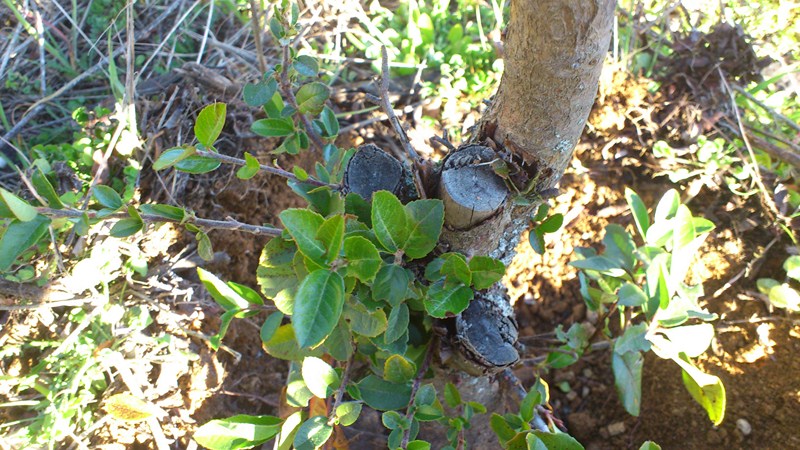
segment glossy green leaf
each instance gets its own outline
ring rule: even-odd
[[[796,255],[790,255],[784,262],[783,267],[787,274],[787,277],[800,281],[800,256]]]
[[[324,416],[315,416],[304,422],[297,430],[293,443],[295,450],[314,450],[319,448],[327,442],[333,431],[333,427],[327,423],[328,419]]]
[[[698,403],[703,407],[712,423],[717,427],[724,420],[726,405],[726,392],[721,380],[717,377],[703,372],[692,364],[683,354],[680,358],[674,358],[674,360],[682,369],[682,379],[687,390],[694,399]]]
[[[502,415],[493,413],[490,419],[490,426],[500,441],[504,448],[506,448],[506,443],[515,437],[517,433],[512,428]]]
[[[390,343],[394,342],[403,336],[408,331],[409,319],[410,318],[408,306],[404,303],[393,307],[388,318],[388,323],[384,338],[385,343]]]
[[[560,432],[547,432],[535,430],[526,436],[526,445],[529,450],[538,450],[542,449],[551,450],[584,450],[584,447],[573,437],[568,434]]]
[[[296,361],[292,361],[289,366],[289,372],[286,383],[286,403],[290,406],[301,408],[304,408],[308,406],[310,401],[314,396],[306,385],[302,377],[300,364]]]
[[[161,204],[145,204],[140,206],[141,213],[178,221],[183,221],[186,215],[185,210],[179,207]]]
[[[0,187],[0,208],[2,208],[3,216],[8,217],[12,216],[23,222],[28,222],[37,217],[38,213],[36,209],[28,203],[10,192]]]
[[[408,289],[410,278],[407,271],[403,268],[394,264],[389,264],[381,267],[376,276],[372,288],[372,295],[375,300],[383,300],[393,306],[399,305],[407,296]]]
[[[672,218],[676,213],[680,204],[680,195],[675,189],[671,189],[665,193],[659,201],[654,214],[654,223],[660,222]]]
[[[637,286],[627,281],[620,289],[618,293],[619,299],[619,306],[636,307],[644,305],[647,300],[647,296],[643,290]]]
[[[672,354],[682,353],[691,358],[700,356],[709,348],[715,335],[715,330],[713,325],[708,323],[700,323],[702,324],[687,325],[671,328],[659,328],[658,332],[666,337],[668,341],[661,341],[658,345],[668,347],[666,350]]]
[[[543,255],[545,251],[545,245],[543,234],[538,228],[534,228],[529,231],[528,240],[531,247],[537,254]]]
[[[294,326],[298,342],[301,347],[313,347],[322,342],[331,332],[338,322],[342,312],[344,303],[344,281],[338,273],[322,269],[311,273],[301,282],[296,296],[292,321]]]
[[[8,225],[5,231],[0,238],[0,272],[6,271],[24,251],[36,243],[44,236],[48,229],[51,220],[43,216],[37,216],[32,221],[24,222],[17,220],[12,220]]]
[[[474,288],[478,290],[487,289],[503,278],[506,269],[504,264],[500,261],[496,259],[484,256],[476,256],[469,260],[469,268],[472,273],[472,284]]]
[[[246,180],[251,178],[256,175],[260,168],[260,164],[258,160],[249,153],[247,152],[244,153],[246,164],[238,169],[236,173],[237,177],[240,179]]]
[[[549,217],[545,220],[537,227],[541,232],[546,233],[553,233],[559,230],[563,224],[564,215],[560,214],[555,214]]]
[[[639,196],[632,189],[625,187],[625,198],[632,212],[633,218],[640,235],[644,238],[650,225],[649,217],[646,206]]]
[[[316,357],[307,357],[303,359],[301,371],[304,382],[314,396],[324,399],[331,395],[338,388],[340,381],[339,375],[330,365],[321,359]]]
[[[643,355],[639,352],[627,352],[623,354],[612,352],[612,368],[615,379],[615,383],[622,405],[629,414],[638,417],[641,404],[641,389],[642,369],[644,361]]]
[[[646,441],[640,446],[639,450],[661,450],[661,446],[656,443],[652,441]]]
[[[293,443],[294,437],[299,427],[303,420],[303,411],[295,411],[284,420],[284,423],[281,427],[280,433],[275,438],[275,445],[274,450],[291,450]]]
[[[374,311],[368,311],[366,307],[360,302],[350,302],[345,306],[343,315],[348,322],[352,331],[360,335],[368,337],[375,337],[387,330],[387,317],[382,309],[378,309]]]
[[[325,129],[325,137],[329,138],[333,138],[337,136],[340,129],[339,124],[334,112],[326,106],[323,110],[320,116],[321,123],[322,123]]]
[[[197,249],[198,255],[205,261],[211,261],[214,255],[212,245],[207,233],[200,231],[195,234],[198,246]]]
[[[275,334],[282,321],[284,317],[284,314],[278,311],[277,311],[270,314],[265,320],[260,329],[260,337],[263,343],[270,341]]]
[[[174,164],[175,169],[179,171],[191,174],[204,174],[216,170],[222,163],[218,160],[213,158],[195,155],[193,155],[181,160]]]
[[[614,345],[614,351],[620,354],[623,354],[629,352],[636,352],[641,351],[645,352],[650,350],[650,342],[646,339],[647,331],[647,323],[643,322],[635,325],[630,325],[626,327],[624,333],[615,340]]]
[[[441,200],[418,200],[408,203],[405,207],[407,214],[407,224],[408,236],[406,242],[401,246],[409,259],[418,259],[427,256],[434,248],[438,242],[442,229],[444,221],[444,206]]]
[[[319,69],[318,63],[315,57],[307,55],[300,55],[295,58],[293,65],[294,69],[302,76],[309,77],[313,77],[317,76]]]
[[[335,412],[337,418],[340,426],[349,426],[356,422],[362,410],[362,403],[355,401],[345,402],[338,405]]]
[[[464,256],[457,253],[447,253],[449,254],[442,255],[443,263],[439,271],[442,276],[446,277],[448,282],[460,282],[467,286],[471,285],[472,278],[472,274]]]
[[[445,401],[450,408],[455,408],[462,403],[462,399],[460,394],[458,390],[454,384],[448,382],[445,386],[444,395]]]
[[[254,83],[248,83],[243,89],[243,98],[246,104],[252,107],[261,107],[271,100],[277,90],[277,81],[273,78],[269,78],[269,80],[253,84]]]
[[[387,191],[377,191],[373,195],[371,215],[371,219],[376,237],[386,250],[393,253],[402,248],[408,240],[409,232],[409,226],[406,211],[401,202],[393,195]]]
[[[294,328],[292,324],[284,324],[278,328],[271,339],[267,342],[263,343],[263,347],[267,353],[275,358],[292,361],[301,359],[307,356],[318,356],[322,353],[319,349],[309,350],[300,347],[296,339]]]
[[[287,230],[295,241],[300,252],[308,258],[314,261],[322,262],[326,254],[327,250],[323,242],[317,239],[317,234],[325,219],[318,213],[305,209],[293,209],[285,209],[280,214],[281,221]]]
[[[632,236],[621,226],[616,224],[608,224],[605,229],[605,234],[602,241],[605,247],[604,257],[613,261],[620,267],[629,271],[633,271],[634,259],[634,253],[636,249]]]
[[[38,166],[34,171],[31,177],[31,181],[38,194],[46,200],[49,207],[56,209],[62,209],[64,206],[59,196],[46,176]]]
[[[601,273],[602,274],[617,277],[625,276],[625,271],[620,267],[618,263],[604,256],[594,256],[584,259],[571,261],[569,264],[574,267],[585,270],[593,270]]]
[[[103,185],[96,185],[93,190],[93,196],[98,203],[107,208],[114,211],[122,208],[123,204],[122,198],[120,196],[115,190],[110,187]]]
[[[245,309],[250,306],[250,302],[245,298],[234,290],[227,284],[211,273],[202,268],[198,267],[197,272],[199,278],[210,294],[215,301],[226,310],[239,309]]]
[[[153,170],[159,171],[172,166],[181,161],[195,154],[196,150],[194,146],[189,146],[185,147],[178,147],[170,149],[161,154],[153,164]]]
[[[251,126],[251,131],[256,134],[266,137],[282,137],[291,135],[295,130],[294,125],[291,119],[283,118],[269,118],[267,119],[261,119],[254,122]]]
[[[394,410],[398,410],[406,407],[410,401],[411,391],[411,387],[407,384],[402,384],[390,383],[375,375],[369,375],[356,384],[365,403],[374,409],[381,411]]]
[[[322,110],[325,102],[330,97],[330,90],[328,86],[323,83],[315,81],[301,86],[296,95],[296,99],[299,113],[304,114],[309,113],[315,115],[319,114]]]
[[[800,311],[800,294],[793,288],[786,283],[775,286],[770,289],[768,296],[770,302],[774,307],[783,308],[792,311]]]
[[[417,369],[416,365],[413,362],[401,355],[392,355],[384,362],[384,380],[394,383],[404,383],[410,381],[416,375]]]
[[[197,443],[211,450],[226,450],[251,448],[266,442],[271,439],[280,431],[283,420],[273,416],[259,416],[238,415],[224,419],[212,420],[197,429],[192,437]]]
[[[133,235],[140,231],[144,227],[143,221],[139,218],[129,217],[118,220],[112,227],[109,232],[112,237],[121,238]]]
[[[424,301],[425,308],[429,315],[438,318],[444,318],[450,315],[456,315],[465,310],[474,296],[474,292],[469,288],[465,286],[459,286],[447,288],[440,282],[430,286]]]
[[[261,293],[266,297],[273,300],[280,311],[285,314],[291,314],[294,310],[294,295],[299,283],[292,262],[297,251],[297,247],[293,241],[287,241],[276,237],[268,242],[261,254],[256,271],[256,278],[261,289]]]
[[[199,114],[195,123],[194,129],[195,135],[199,142],[206,147],[212,147],[219,136],[224,126],[226,117],[226,103],[214,103],[203,108]]]
[[[382,260],[378,251],[374,244],[364,237],[358,236],[350,236],[344,240],[344,254],[347,261],[347,271],[348,275],[357,277],[361,281],[366,283],[373,280],[381,267]]]
[[[320,226],[315,236],[316,240],[323,244],[325,251],[323,257],[323,261],[329,264],[339,257],[342,246],[345,228],[344,223],[344,217],[340,215],[334,215],[325,220]]]

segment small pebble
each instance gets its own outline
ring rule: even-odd
[[[583,376],[587,378],[591,378],[595,375],[594,374],[591,368],[584,368],[582,372]]]
[[[611,436],[615,436],[624,433],[626,429],[625,424],[624,422],[617,422],[611,424],[607,426],[608,434]]]
[[[581,392],[581,397],[585,398],[586,397],[590,394],[590,388],[587,386],[583,386]]]
[[[737,428],[744,436],[749,436],[752,432],[752,427],[750,423],[746,420],[742,418],[736,420],[736,424]]]
[[[576,393],[573,389],[572,391],[568,392],[566,396],[568,400],[572,401],[576,399],[578,396],[577,391]]]

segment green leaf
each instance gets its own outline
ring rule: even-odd
[[[462,399],[460,394],[458,390],[454,384],[448,382],[445,386],[444,395],[445,401],[450,408],[455,408],[461,404],[462,404]]]
[[[262,81],[256,84],[248,83],[243,90],[243,98],[246,104],[252,107],[261,107],[272,99],[277,89],[277,82],[274,78],[270,78],[268,81]]]
[[[202,268],[197,268],[198,277],[215,301],[226,310],[241,309],[245,309],[250,306],[250,302],[224,282],[211,273]]]
[[[621,226],[616,224],[610,224],[605,227],[605,234],[602,241],[605,247],[604,257],[608,258],[613,261],[619,266],[629,271],[633,271],[634,259],[634,253],[636,249],[632,236]]]
[[[167,219],[179,221],[183,221],[186,215],[185,209],[169,205],[159,204],[145,204],[140,206],[140,209],[143,214],[152,215]]]
[[[490,428],[494,431],[503,447],[506,448],[506,443],[515,437],[517,433],[501,415],[493,413],[490,419]]]
[[[372,298],[378,301],[382,300],[393,306],[399,305],[403,300],[407,298],[408,287],[410,279],[406,270],[398,265],[393,264],[383,265],[378,272],[373,283],[372,290]]]
[[[122,199],[116,191],[110,187],[103,185],[96,185],[93,190],[93,197],[103,206],[114,211],[120,209],[123,205]]]
[[[555,214],[549,217],[538,226],[537,229],[544,233],[553,233],[559,230],[563,224],[563,214]]]
[[[195,154],[196,150],[192,145],[187,147],[178,147],[170,149],[161,154],[153,164],[153,170],[159,171],[172,166],[186,158]]]
[[[304,382],[308,388],[316,397],[324,399],[331,395],[337,389],[340,382],[339,374],[327,363],[321,359],[316,357],[307,357],[303,360],[301,372]]]
[[[284,317],[284,314],[278,311],[277,311],[270,314],[265,320],[260,330],[260,337],[263,343],[269,342],[275,334],[278,328],[279,328]]]
[[[251,126],[251,131],[256,134],[266,137],[282,137],[291,135],[295,130],[293,122],[287,118],[270,118],[266,119],[261,119],[254,122]]]
[[[347,361],[354,351],[353,340],[353,334],[348,323],[344,320],[340,319],[339,323],[336,325],[331,333],[325,340],[323,345],[319,347],[335,359],[342,362]]]
[[[444,210],[443,201],[436,199],[429,200],[418,200],[411,202],[405,206],[407,221],[408,238],[402,247],[407,257],[412,260],[422,258],[428,255],[435,247],[438,242],[442,229],[444,221]]]
[[[406,450],[430,450],[431,448],[431,443],[425,441],[419,440],[415,440],[409,442],[406,448]]]
[[[401,355],[392,355],[384,362],[384,380],[394,383],[404,383],[410,381],[416,375],[417,369],[416,365],[411,361]]]
[[[646,441],[640,446],[639,450],[661,450],[661,446],[656,443],[652,441]]]
[[[315,238],[325,246],[325,252],[323,261],[329,264],[337,259],[342,248],[343,237],[345,229],[343,216],[339,215],[334,215],[327,219],[322,223],[317,231]]]
[[[139,218],[130,217],[119,220],[115,223],[110,230],[110,234],[112,237],[121,238],[127,237],[135,234],[143,228],[143,221]]]
[[[644,238],[650,225],[648,212],[644,203],[638,195],[632,189],[625,187],[625,197],[632,212],[633,218],[640,235]]]
[[[405,210],[402,204],[394,195],[387,191],[378,191],[373,194],[371,217],[374,231],[378,240],[385,249],[393,253],[402,248],[408,240],[409,232],[408,218]]]
[[[294,167],[293,167],[292,171],[295,176],[300,181],[304,181],[308,180],[309,177],[307,172],[303,169],[300,167],[296,166]]]
[[[338,273],[322,269],[310,273],[300,284],[295,300],[294,312],[292,319],[299,345],[304,348],[315,346],[323,341],[331,332],[338,322],[341,315],[344,303],[344,281]]]
[[[334,112],[328,106],[324,107],[320,117],[321,122],[324,126],[325,130],[325,137],[330,138],[334,138],[338,135],[340,128],[339,124]]]
[[[281,221],[295,241],[300,252],[305,256],[313,261],[321,263],[326,255],[327,250],[323,242],[317,239],[317,234],[325,220],[320,214],[306,209],[299,209],[293,208],[284,210],[280,214]]]
[[[281,239],[276,237],[269,241],[261,253],[256,275],[262,294],[273,301],[278,309],[285,314],[291,315],[294,307],[294,298],[299,281],[293,265],[293,260],[297,252],[297,248],[294,242]]]
[[[366,337],[375,337],[387,330],[387,319],[383,309],[378,309],[374,311],[368,311],[366,307],[360,302],[349,302],[344,309],[344,317],[348,322],[353,332]]]
[[[604,256],[593,256],[585,259],[571,261],[569,264],[574,267],[585,270],[593,270],[609,276],[618,277],[625,275],[625,271],[621,268],[618,263]]]
[[[568,434],[560,432],[544,432],[539,430],[535,430],[526,436],[526,443],[529,450],[538,449],[543,448],[537,446],[535,442],[537,440],[544,445],[543,449],[552,450],[584,450],[584,447],[574,438]]]
[[[651,347],[650,342],[646,339],[647,331],[647,323],[644,322],[626,327],[622,336],[618,337],[614,343],[614,351],[620,354],[623,354],[627,352],[636,352],[641,351],[645,352],[649,351]]]
[[[302,411],[296,411],[288,416],[285,420],[278,435],[275,439],[275,445],[274,450],[291,450],[294,437],[302,421],[303,413]]]
[[[425,310],[432,316],[436,318],[444,318],[450,315],[457,315],[467,308],[474,295],[473,291],[469,288],[465,286],[458,286],[451,288],[444,288],[443,283],[439,282],[429,287],[424,303]]]
[[[464,285],[469,286],[472,280],[472,274],[463,255],[456,253],[447,253],[441,257],[444,261],[439,271],[442,276],[446,277],[448,282],[463,283]]]
[[[339,404],[336,409],[335,413],[340,425],[345,427],[353,424],[358,418],[362,410],[362,405],[360,402],[353,401],[349,402],[344,402]]]
[[[792,311],[800,311],[800,294],[794,289],[787,284],[783,283],[770,289],[768,296],[771,304],[775,307],[782,308]]]
[[[214,103],[203,108],[199,114],[195,123],[194,129],[195,135],[199,142],[206,147],[212,147],[219,136],[224,126],[226,117],[226,103]]]
[[[239,179],[247,180],[251,178],[256,175],[260,168],[260,164],[258,160],[249,153],[247,152],[244,153],[246,164],[238,169],[236,174]]]
[[[387,328],[385,332],[384,339],[385,343],[390,343],[394,342],[403,336],[408,331],[409,319],[409,311],[408,307],[404,302],[391,310],[388,320]]]
[[[540,222],[546,218],[548,213],[550,209],[550,205],[546,202],[541,204],[538,208],[536,214],[531,217],[531,221],[536,223]]]
[[[472,273],[472,285],[477,290],[487,289],[503,278],[506,269],[504,264],[499,260],[484,256],[474,256],[469,262],[469,268]]]
[[[324,416],[316,416],[309,419],[302,424],[297,431],[293,443],[295,450],[315,450],[325,444],[333,433],[333,427],[327,424],[328,419]]]
[[[270,440],[280,431],[283,420],[277,417],[267,416],[236,415],[225,419],[212,420],[197,429],[192,437],[197,443],[207,448],[214,450],[241,449],[254,447]]]
[[[787,277],[800,281],[800,256],[796,255],[792,255],[787,258],[784,263],[783,267],[787,274]]]
[[[393,430],[398,429],[402,429],[405,422],[403,416],[401,416],[399,412],[395,411],[385,411],[381,416],[381,420],[383,425],[388,429]]]
[[[37,210],[32,206],[17,196],[2,188],[0,188],[0,212],[1,210],[0,217],[16,217],[19,221],[28,222],[34,219],[38,214]]]
[[[538,228],[534,228],[529,231],[529,243],[532,249],[538,254],[543,255],[545,251],[545,244],[542,232]]]
[[[47,201],[49,207],[56,209],[62,209],[64,206],[60,198],[50,182],[39,167],[36,167],[31,177],[31,181],[38,194]]]
[[[619,297],[619,306],[636,307],[644,305],[647,300],[647,296],[641,288],[627,281],[620,289],[618,293]]]
[[[319,114],[322,110],[325,102],[330,97],[330,90],[328,86],[320,82],[315,81],[301,86],[296,95],[298,110],[301,114],[309,113],[315,115]]]
[[[37,216],[32,221],[24,222],[15,219],[8,225],[5,231],[0,238],[0,272],[6,271],[25,250],[37,243],[42,236],[47,232],[51,220],[43,216]]]
[[[682,369],[682,376],[685,387],[690,394],[705,410],[709,418],[715,426],[721,424],[724,418],[726,406],[726,392],[721,380],[717,377],[703,372],[692,364],[684,354],[677,358],[672,358]]]
[[[317,76],[319,69],[318,63],[315,57],[307,55],[300,55],[295,58],[293,65],[294,69],[302,76],[309,77],[313,77]]]
[[[289,366],[289,372],[286,383],[286,401],[289,406],[304,408],[308,406],[310,401],[314,396],[304,382],[299,365],[297,361],[292,361]]]
[[[177,162],[174,166],[176,170],[191,174],[204,174],[216,170],[222,163],[218,160],[213,158],[194,155],[188,157]]]
[[[627,352],[623,354],[612,352],[612,368],[615,378],[615,385],[619,394],[622,405],[629,414],[638,417],[641,404],[641,387],[642,367],[645,360],[640,352]]]
[[[368,227],[372,227],[371,216],[371,205],[359,195],[351,192],[345,198],[345,210],[347,214],[356,215],[357,219]]]
[[[354,276],[363,282],[367,283],[373,280],[378,272],[382,263],[379,252],[373,243],[361,236],[352,236],[344,239],[344,254],[347,261],[347,275]]]
[[[292,324],[286,324],[280,326],[276,331],[271,339],[267,342],[263,343],[263,347],[268,354],[276,358],[292,361],[301,359],[307,356],[319,356],[322,352],[318,349],[310,350],[301,348],[296,339],[294,328]]]
[[[357,386],[365,403],[374,409],[381,411],[394,410],[398,410],[406,407],[410,401],[411,391],[411,387],[407,384],[397,384],[386,381],[375,375],[369,375],[359,382]]]
[[[702,324],[688,325],[664,329],[659,327],[658,332],[664,335],[669,340],[665,341],[657,341],[660,348],[672,355],[682,353],[689,357],[698,357],[704,353],[708,348],[715,335],[714,325],[706,323],[700,323]]]
[[[659,201],[654,214],[654,223],[673,218],[680,205],[680,195],[675,189],[671,189],[665,193]]]

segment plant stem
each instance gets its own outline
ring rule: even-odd
[[[183,221],[150,214],[140,214],[143,221],[150,223],[168,222],[173,223],[180,223],[187,222],[202,227],[213,229],[222,229],[236,231],[242,231],[258,235],[275,237],[280,235],[282,230],[277,228],[254,225],[243,223],[229,218],[226,220],[216,220],[199,218],[193,217]],[[45,207],[36,207],[38,213],[49,217],[57,217],[78,218],[85,214],[91,219],[97,218],[97,211],[82,211],[71,209],[56,209]],[[128,213],[116,213],[101,217],[103,219],[122,219],[131,217]]]
[[[434,350],[438,345],[438,339],[434,337],[430,342],[423,362],[418,371],[413,383],[409,403],[406,409],[405,419],[410,423],[413,412],[413,405],[422,380],[429,368],[431,363]],[[410,427],[404,431],[401,444],[401,448],[405,449],[408,444],[410,436],[410,431],[411,427]]]
[[[334,190],[341,190],[341,185],[325,183],[311,178],[304,180],[299,180],[294,173],[275,167],[263,164],[259,164],[259,169],[271,174],[276,175],[299,182],[310,184],[316,186],[321,186],[329,187]],[[245,160],[229,156],[213,152],[201,150],[196,150],[195,153],[200,156],[216,159],[222,162],[242,166],[247,165]]]
[[[345,363],[340,384],[335,395],[333,404],[330,411],[329,416],[328,425],[332,427],[335,423],[336,415],[336,411],[341,402],[348,383],[354,362],[355,355],[357,351],[356,343],[352,342],[353,350],[347,361]]]
[[[297,111],[297,114],[302,122],[310,139],[318,151],[321,152],[324,146],[322,139],[315,131],[310,121],[306,115],[299,112],[297,100],[292,89],[292,84],[288,76],[288,67],[290,63],[289,54],[289,46],[283,46],[282,66],[279,76],[279,87],[284,97],[288,100],[290,104]]]

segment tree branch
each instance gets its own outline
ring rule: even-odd
[[[254,225],[243,223],[230,218],[224,221],[191,217],[186,220],[178,220],[150,214],[139,214],[142,220],[149,223],[159,223],[163,222],[176,223],[191,223],[198,226],[213,229],[222,229],[234,231],[241,231],[257,235],[275,237],[280,235],[282,230],[277,228]],[[68,209],[56,209],[45,207],[36,207],[37,213],[50,217],[55,217],[78,218],[85,214],[91,219],[101,218],[102,219],[122,219],[131,217],[128,213],[117,213],[99,217],[95,211],[83,211]]]
[[[316,186],[325,187],[329,187],[334,190],[341,190],[341,185],[326,183],[310,178],[303,180],[298,179],[294,173],[275,167],[263,164],[259,164],[259,169],[271,174],[276,175],[299,182],[310,184]],[[246,161],[241,159],[213,152],[201,150],[196,150],[195,153],[200,156],[216,159],[222,162],[230,164],[242,166],[246,165]]]

